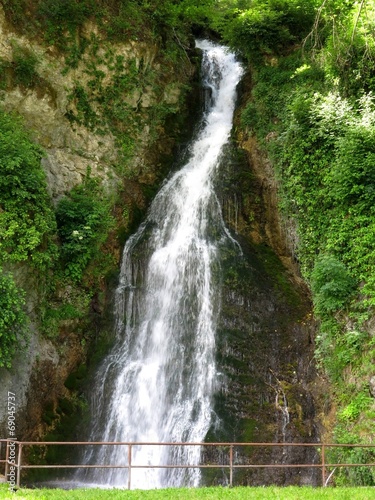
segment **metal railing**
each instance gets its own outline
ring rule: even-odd
[[[375,463],[327,463],[326,458],[327,448],[371,448],[375,450],[375,444],[337,444],[315,443],[236,443],[230,442],[208,443],[197,443],[175,442],[171,443],[141,442],[52,442],[14,441],[10,439],[0,439],[0,464],[4,464],[5,481],[10,477],[16,487],[20,487],[22,470],[33,469],[127,469],[128,473],[127,487],[131,490],[131,474],[133,469],[229,469],[229,475],[228,486],[233,487],[233,474],[236,469],[257,469],[280,468],[285,469],[300,468],[321,469],[321,480],[322,486],[326,486],[331,475],[327,476],[327,469],[345,467],[374,467]],[[52,445],[73,446],[127,446],[127,464],[74,464],[70,465],[56,464],[51,465],[23,463],[23,449],[27,446],[54,446]],[[142,465],[132,463],[134,446],[164,446],[168,447],[187,446],[213,447],[223,452],[224,448],[227,453],[227,463],[216,464],[182,464]],[[289,463],[255,464],[235,464],[234,451],[236,447],[251,447],[255,448],[276,447],[290,448],[299,447],[314,448],[320,456],[320,463],[305,463],[301,464]],[[1,456],[6,457],[1,460]]]

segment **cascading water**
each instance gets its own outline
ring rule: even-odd
[[[212,399],[217,378],[215,363],[215,327],[220,304],[220,283],[218,253],[220,246],[231,238],[223,222],[220,207],[213,189],[212,182],[223,147],[228,140],[232,124],[237,85],[242,73],[241,67],[231,52],[208,41],[199,41],[196,46],[203,51],[202,72],[209,103],[204,114],[201,129],[190,149],[187,164],[167,181],[153,201],[147,219],[127,242],[124,251],[119,285],[116,292],[116,342],[111,352],[103,362],[97,375],[92,407],[95,417],[90,439],[104,441],[151,442],[202,442],[212,422]],[[132,488],[155,488],[165,486],[198,485],[200,478],[199,469],[134,469],[132,473]],[[133,446],[132,465],[189,463],[198,465],[201,451],[199,446],[169,448],[161,446]],[[127,464],[127,446],[93,448],[86,456],[87,463]],[[127,485],[127,469],[90,469],[85,479],[96,483],[117,486]]]

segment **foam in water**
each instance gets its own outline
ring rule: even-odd
[[[202,73],[209,100],[200,131],[191,146],[189,159],[183,168],[172,176],[155,197],[146,220],[128,241],[124,249],[119,286],[116,292],[116,344],[97,372],[92,404],[94,419],[90,441],[161,442],[203,442],[212,421],[212,402],[217,376],[215,361],[215,331],[220,302],[220,285],[217,276],[219,242],[229,237],[212,184],[223,147],[228,140],[231,129],[236,95],[235,90],[242,73],[241,66],[227,49],[207,41],[198,41],[197,45],[203,52]],[[199,464],[201,449],[197,446],[167,448],[162,446],[133,446],[132,465],[187,464]],[[197,486],[200,480],[200,469],[133,469],[132,474],[132,488],[153,488],[184,485]],[[87,463],[127,464],[127,446],[93,447],[85,454]],[[91,483],[114,486],[127,486],[127,469],[89,469],[85,479]]]

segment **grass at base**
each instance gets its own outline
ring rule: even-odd
[[[0,485],[0,500],[74,500],[139,500],[183,500],[187,499],[200,500],[212,500],[216,499],[241,500],[247,499],[260,500],[272,499],[277,500],[315,500],[326,499],[349,500],[375,500],[375,487],[339,488],[286,487],[238,487],[230,489],[221,487],[209,488],[185,489],[135,490],[129,491],[125,490],[81,489],[72,490],[50,489],[21,489],[15,492],[9,491],[8,485]]]

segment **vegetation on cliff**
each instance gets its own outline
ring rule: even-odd
[[[339,442],[374,442],[374,395],[370,393],[369,381],[373,373],[375,343],[372,323],[375,292],[374,186],[375,176],[375,82],[374,5],[368,1],[302,1],[256,0],[249,5],[243,2],[222,2],[233,8],[215,21],[225,40],[245,56],[251,70],[252,90],[242,109],[241,127],[246,134],[256,136],[268,154],[277,172],[281,207],[290,227],[294,227],[295,257],[307,282],[311,285],[316,316],[320,319],[320,332],[316,340],[316,359],[331,381],[334,404],[337,408],[337,419],[332,438]],[[375,484],[374,471],[352,469],[335,473],[337,483]],[[373,452],[337,451],[335,459],[373,461]]]
[[[0,166],[1,170],[0,183],[1,208],[0,217],[0,230],[2,238],[0,242],[0,261],[5,262],[10,261],[17,262],[29,259],[39,262],[48,258],[41,250],[45,250],[48,245],[48,240],[54,232],[56,227],[51,201],[47,193],[45,175],[41,167],[42,150],[29,137],[18,117],[0,112]]]
[[[45,269],[50,265],[55,247],[53,240],[56,224],[51,201],[47,193],[45,176],[40,163],[42,151],[30,138],[18,117],[0,111],[0,238],[0,265],[30,260],[38,269]],[[20,349],[27,334],[27,317],[23,309],[25,302],[24,292],[17,286],[10,271],[6,272],[0,267],[1,314],[0,319],[0,367],[10,367],[13,356]]]

